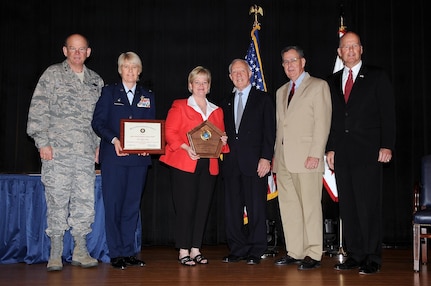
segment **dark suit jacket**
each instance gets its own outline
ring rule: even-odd
[[[252,87],[242,117],[242,119],[238,134],[237,135],[235,129],[234,106],[234,99],[235,93],[233,93],[222,102],[221,106],[224,112],[225,127],[228,138],[230,153],[224,154],[223,165],[223,173],[226,177],[233,173],[233,168],[238,165],[242,174],[249,176],[255,176],[257,173],[257,166],[260,158],[264,158],[271,161],[273,158],[275,139],[275,110],[274,99],[267,93],[259,91]]]
[[[327,151],[335,151],[335,161],[338,166],[348,163],[358,165],[377,163],[379,149],[382,148],[394,149],[395,139],[395,106],[393,94],[393,89],[389,79],[384,71],[378,68],[369,66],[362,65],[358,75],[355,81],[347,104],[345,104],[342,85],[342,70],[330,76],[328,80],[331,92],[333,108],[331,129],[327,145]]]
[[[116,154],[114,146],[111,142],[114,137],[120,138],[120,119],[155,119],[155,105],[154,94],[150,91],[139,85],[137,85],[132,105],[130,105],[122,83],[117,83],[112,85],[108,85],[103,88],[101,96],[96,104],[95,110],[93,115],[92,126],[97,135],[101,138],[101,142],[99,156],[99,161],[101,164],[106,163],[131,166],[138,165],[151,165],[151,160],[150,156],[144,156],[132,155],[119,157]]]

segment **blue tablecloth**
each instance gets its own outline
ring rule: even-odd
[[[49,257],[50,241],[45,232],[47,226],[46,213],[46,207],[44,187],[41,181],[40,175],[18,175],[0,174],[0,264],[18,263],[23,262],[30,264],[46,262]],[[110,260],[106,241],[104,215],[104,209],[101,186],[101,176],[97,174],[95,186],[95,221],[92,226],[92,231],[87,237],[87,246],[91,256],[103,262],[109,262]],[[72,257],[73,239],[68,230],[64,237],[64,245],[63,258],[69,263]],[[141,249],[141,222],[139,221],[137,226],[135,247],[137,254]]]

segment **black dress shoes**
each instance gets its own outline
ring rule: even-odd
[[[368,262],[360,267],[359,272],[359,274],[365,274],[363,275],[373,274],[379,272],[381,267],[378,263],[371,261]]]
[[[111,265],[115,268],[124,270],[127,266],[126,262],[124,258],[125,257],[115,257],[117,258],[112,258],[111,261]]]
[[[242,260],[244,260],[244,258],[242,257],[230,254],[230,255],[223,257],[222,261],[226,263],[233,262],[238,262]]]
[[[339,270],[349,270],[358,268],[360,266],[358,262],[357,262],[352,258],[348,257],[347,260],[342,263],[339,263],[334,266],[334,269]]]
[[[124,257],[124,259],[127,265],[130,266],[138,266],[142,267],[145,266],[145,262],[142,260],[137,259],[135,256],[131,256],[127,257]]]
[[[250,265],[255,265],[260,263],[260,258],[255,256],[251,256],[247,257],[247,264]]]
[[[296,264],[300,263],[300,260],[294,258],[288,255],[285,256],[279,259],[274,262],[275,265],[285,265]]]
[[[321,266],[321,265],[320,261],[312,259],[311,257],[307,256],[301,261],[301,262],[299,266],[298,265],[298,270],[309,270],[317,268]]]

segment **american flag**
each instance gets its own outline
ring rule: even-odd
[[[258,90],[267,91],[262,65],[259,48],[259,39],[258,32],[260,29],[260,24],[255,24],[251,32],[251,40],[245,59],[248,63],[252,70],[251,84]],[[276,185],[276,180],[275,175],[271,173],[268,177],[268,185],[267,200],[270,200],[278,196]],[[245,214],[246,216],[246,209]]]
[[[263,73],[262,64],[259,49],[259,41],[258,32],[260,29],[260,25],[255,25],[251,32],[251,41],[248,49],[245,58],[252,70],[252,75],[251,82],[254,87],[259,90],[267,91]]]
[[[334,66],[333,73],[334,73],[344,68],[344,65],[340,57],[337,54],[336,60]],[[340,24],[338,32],[340,39],[346,32],[346,26],[344,26],[343,22],[343,18],[341,15],[340,20]]]
[[[331,170],[330,170],[328,165],[326,161],[326,155],[324,158],[325,166],[325,168],[323,178],[323,184],[329,195],[334,202],[338,202],[338,191],[335,178],[335,173]],[[338,55],[337,55],[333,71],[334,73],[340,70],[344,67],[344,65],[342,61]],[[344,26],[343,22],[343,18],[341,15],[340,20],[340,24],[338,32],[340,39],[346,32],[346,26]]]

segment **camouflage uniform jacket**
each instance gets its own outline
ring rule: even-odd
[[[100,140],[94,132],[91,126],[92,117],[95,105],[100,95],[104,83],[102,79],[98,74],[84,66],[84,78],[83,83],[72,70],[66,60],[61,63],[55,64],[47,68],[40,78],[34,92],[29,111],[27,127],[27,133],[35,140],[35,144],[37,148],[48,146],[68,152],[80,154],[90,154],[94,155],[95,150],[98,146]]]

